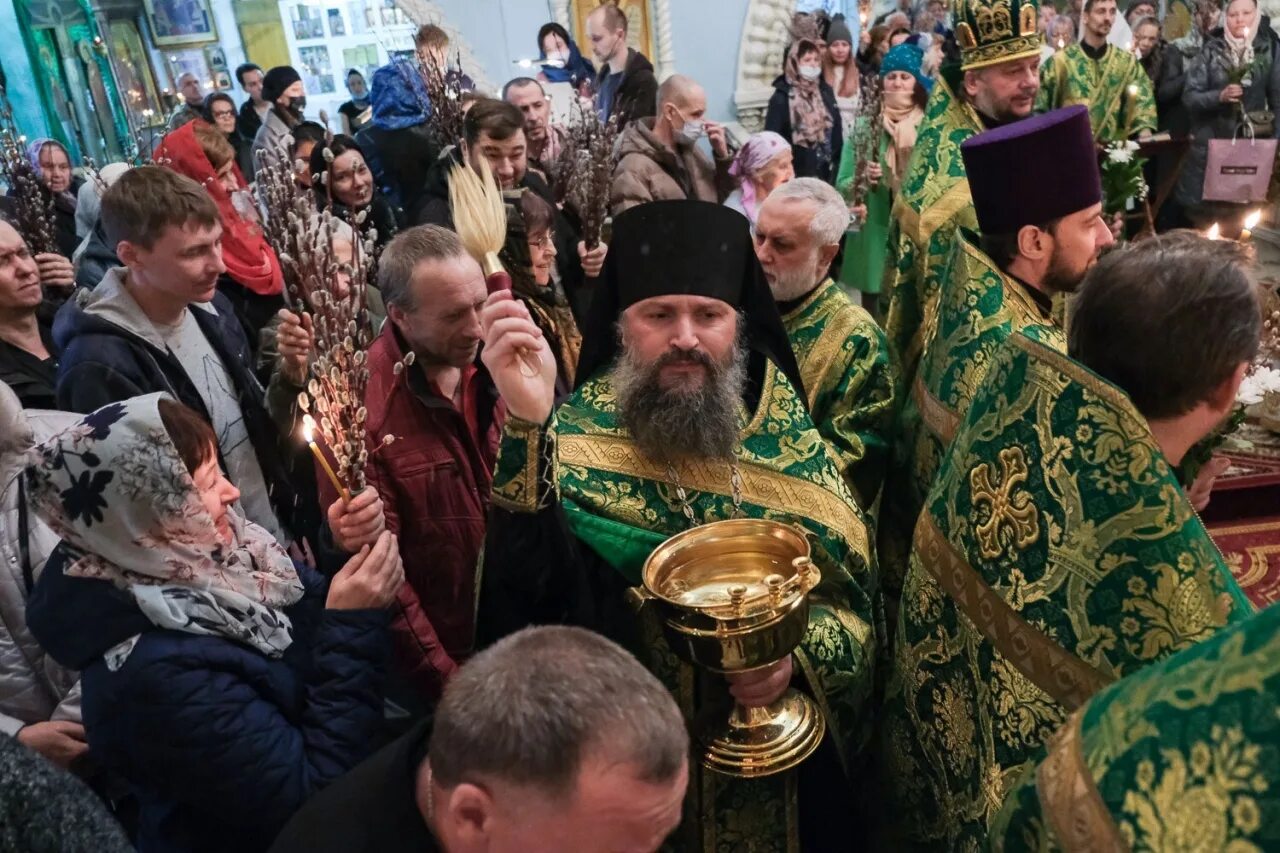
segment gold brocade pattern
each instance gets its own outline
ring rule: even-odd
[[[745,461],[741,467],[743,500],[779,513],[799,515],[816,521],[831,529],[847,531],[855,548],[865,552],[870,547],[865,525],[845,498],[816,483],[800,481]],[[644,458],[629,440],[614,436],[588,435],[565,435],[558,440],[559,460],[562,465],[662,481],[667,478],[667,466]],[[684,460],[674,465],[679,480],[688,490],[730,497],[728,463]]]
[[[1038,516],[1029,492],[1017,488],[1027,481],[1028,471],[1025,455],[1020,447],[1002,449],[999,454],[1000,474],[998,484],[993,478],[992,466],[984,461],[970,471],[970,482],[976,514],[975,530],[982,555],[990,560],[999,557],[1005,549],[1000,533],[1007,527],[1010,531],[1009,545],[1018,550],[1029,547],[1039,536]]]
[[[534,512],[538,508],[539,484],[539,455],[542,450],[542,428],[538,425],[509,415],[504,423],[504,434],[513,446],[520,446],[520,454],[508,454],[512,457],[519,456],[520,463],[495,474],[492,490],[492,500],[495,505],[514,512]]]
[[[925,502],[902,591],[881,733],[888,825],[903,835],[895,849],[962,849],[985,845],[987,828],[1025,767],[1068,714],[1104,686],[1211,638],[1226,622],[1242,620],[1251,610],[1189,505],[1143,418],[1120,391],[1052,347],[1016,332],[997,347]]]
[[[1128,853],[1130,846],[1120,834],[1098,792],[1081,752],[1080,737],[1081,712],[1077,711],[1050,740],[1048,756],[1037,771],[1036,784],[1043,812],[1068,850],[1096,853]]]

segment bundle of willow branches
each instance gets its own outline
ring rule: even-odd
[[[465,115],[462,98],[461,74],[451,75],[448,64],[431,61],[423,62],[419,60],[418,69],[429,100],[430,113],[426,123],[429,138],[441,149],[458,143],[463,136]],[[462,65],[460,52],[457,57],[458,68]]]
[[[581,233],[588,251],[600,246],[609,211],[610,191],[615,163],[614,151],[621,129],[615,116],[603,122],[596,111],[577,102],[574,120],[568,129],[567,139],[553,170],[556,175],[554,181],[564,185],[564,202],[576,209],[581,223]]]
[[[19,133],[10,110],[5,106],[0,112],[0,173],[9,189],[10,209],[13,225],[23,238],[31,254],[54,253],[58,251],[55,234],[53,195],[45,190],[26,153],[26,138]]]
[[[292,310],[310,318],[315,341],[307,384],[298,397],[299,408],[312,420],[334,457],[336,473],[345,488],[353,494],[364,488],[367,459],[365,395],[369,377],[366,354],[375,336],[366,300],[373,269],[375,232],[362,228],[366,214],[363,210],[348,224],[325,210],[319,210],[313,194],[295,183],[295,165],[287,156],[291,138],[283,138],[274,153],[261,158],[256,175],[266,213],[264,232],[281,263]],[[397,375],[415,360],[411,351],[394,367]],[[326,147],[325,158],[333,159]]]
[[[872,183],[869,174],[870,165],[879,161],[881,136],[883,132],[882,123],[883,96],[880,79],[873,75],[863,75],[859,106],[853,128],[854,139],[852,143],[856,166],[854,179],[850,192],[850,206],[864,205]],[[890,176],[882,174],[881,181],[887,181]]]

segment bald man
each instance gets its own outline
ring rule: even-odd
[[[722,203],[733,188],[728,171],[731,164],[724,127],[705,118],[707,101],[703,87],[689,77],[673,74],[658,90],[656,116],[635,121],[624,130],[619,143],[619,155],[611,190],[611,206],[614,217],[632,207],[652,201],[688,199]],[[715,158],[715,164],[696,145],[705,135]]]
[[[201,117],[201,109],[203,105],[203,94],[200,81],[197,75],[187,71],[179,77],[177,83],[178,92],[182,100],[170,119],[168,128],[171,132],[196,119]]]

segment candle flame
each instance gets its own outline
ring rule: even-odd
[[[1259,224],[1262,212],[1261,210],[1255,210],[1249,214],[1244,221],[1244,228],[1247,230],[1252,230]]]
[[[1059,50],[1063,49],[1065,47],[1065,43],[1064,39],[1060,37],[1057,42],[1057,46]]]
[[[1220,239],[1220,228],[1219,224],[1215,222],[1207,231],[1206,237],[1211,240],[1216,240]]]
[[[307,414],[303,418],[303,431],[304,439],[308,444],[313,443],[315,422],[311,415]]]
[[[1131,84],[1128,88],[1128,94],[1131,96],[1136,96],[1139,90],[1137,84]]]

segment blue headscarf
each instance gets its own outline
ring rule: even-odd
[[[539,32],[539,58],[541,62],[546,62],[546,54],[542,44],[546,35],[554,33],[564,40],[569,49],[569,60],[563,68],[542,64],[540,67],[548,82],[577,84],[586,81],[595,80],[596,70],[592,63],[583,57],[577,45],[564,28],[557,23],[546,24]]]
[[[420,74],[409,62],[397,60],[374,71],[371,88],[371,95],[373,114],[372,125],[385,130],[397,130],[425,123],[430,115],[430,104],[428,95]]]

